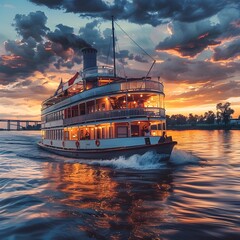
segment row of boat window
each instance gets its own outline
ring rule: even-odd
[[[100,111],[108,111],[125,109],[140,108],[164,108],[164,96],[161,94],[153,94],[139,93],[137,94],[125,94],[97,99],[82,103],[69,107],[64,110],[57,111],[57,112],[42,116],[42,122],[57,121],[55,120],[65,119]]]
[[[149,136],[162,136],[162,131],[166,129],[164,120],[162,123],[149,125],[149,123],[145,122],[139,122],[131,123],[130,129],[128,123],[118,123],[110,125],[107,125],[99,127],[94,126],[88,127],[74,127],[66,129],[44,130],[43,133],[43,139],[62,140],[84,140],[95,139],[118,138],[122,138],[132,136],[130,137]]]

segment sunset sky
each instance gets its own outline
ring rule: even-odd
[[[66,81],[82,68],[82,62],[81,47],[92,46],[98,50],[98,65],[112,64],[111,39],[111,16],[115,16],[116,24],[117,73],[122,76],[134,77],[145,76],[152,64],[152,58],[158,60],[149,76],[160,77],[165,86],[167,114],[202,114],[209,110],[216,111],[216,103],[231,102],[231,108],[235,110],[234,117],[238,117],[240,113],[240,0],[235,0],[0,0],[0,100],[0,119],[40,119],[41,102],[55,92],[61,78]],[[128,37],[120,28],[124,30],[144,51],[131,41]],[[146,55],[145,50],[150,56]]]

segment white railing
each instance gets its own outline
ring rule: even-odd
[[[45,114],[51,112],[57,108],[59,109],[68,106],[66,105],[74,104],[74,102],[78,103],[90,97],[92,98],[96,98],[99,96],[106,95],[117,94],[121,92],[130,92],[132,93],[136,91],[152,91],[160,93],[164,94],[163,93],[163,87],[162,83],[155,81],[142,79],[138,79],[138,80],[122,82],[113,83],[94,88],[87,90],[75,95],[63,100],[63,101],[57,103],[52,106],[45,108],[42,109],[42,113]]]
[[[74,124],[79,124],[87,122],[98,121],[111,120],[124,118],[131,117],[148,117],[165,118],[165,110],[161,108],[135,108],[131,109],[121,109],[109,111],[96,112],[89,114],[78,116],[72,118],[68,118],[63,120],[63,125],[66,126]]]
[[[101,76],[103,77],[106,76],[113,77],[114,75],[113,67],[106,66],[102,66],[100,67],[96,67],[85,69],[82,73],[82,77],[85,78]]]

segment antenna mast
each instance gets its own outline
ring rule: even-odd
[[[115,32],[114,25],[114,18],[112,15],[112,30],[113,44],[113,54],[114,68],[114,77],[116,77],[116,64],[115,49],[115,34],[114,30]]]

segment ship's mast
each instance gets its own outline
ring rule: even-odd
[[[113,40],[112,38],[113,48],[113,55],[114,69],[114,77],[116,77],[116,64],[115,49],[115,35],[114,22],[114,18],[112,15],[112,36]]]

